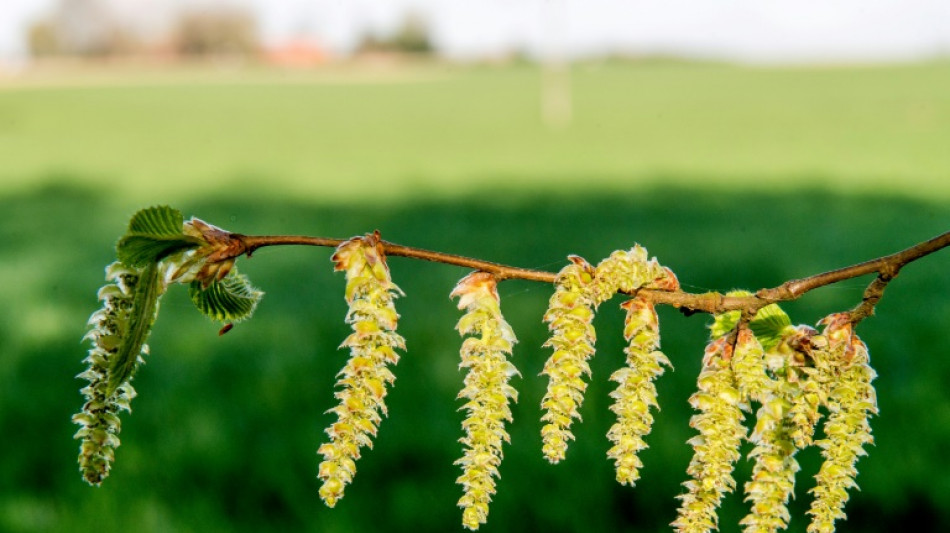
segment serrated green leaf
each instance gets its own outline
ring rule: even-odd
[[[111,396],[117,388],[131,379],[138,365],[138,359],[156,317],[159,300],[164,291],[164,285],[161,280],[161,274],[157,264],[152,262],[141,273],[133,297],[132,309],[129,315],[129,321],[128,328],[108,369],[108,390],[107,394]]]
[[[180,211],[168,206],[156,206],[140,210],[135,213],[130,221],[128,232],[138,234],[149,234],[159,236],[173,236],[182,234],[182,229],[184,221],[183,216]]]
[[[150,263],[159,261],[175,252],[199,246],[204,243],[201,239],[183,234],[183,216],[179,211],[167,206],[157,206],[138,211],[131,219],[127,233],[118,242],[116,248],[118,259],[127,266],[142,267]]]
[[[760,309],[749,325],[750,328],[762,345],[765,350],[769,350],[777,345],[781,340],[787,329],[791,327],[791,321],[788,315],[776,304],[771,304]]]
[[[135,267],[141,267],[151,263],[155,263],[175,252],[195,247],[201,245],[191,238],[182,236],[178,238],[155,238],[148,236],[133,235],[124,237],[117,243],[117,257],[124,264]]]
[[[205,290],[200,281],[195,281],[190,284],[190,296],[197,309],[207,316],[214,320],[223,321],[236,321],[250,317],[264,293],[252,287],[247,277],[238,273],[236,268],[221,280],[212,282]]]

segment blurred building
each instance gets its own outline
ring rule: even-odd
[[[324,63],[329,60],[330,56],[324,48],[311,40],[303,39],[294,39],[285,43],[267,47],[263,51],[262,59],[266,62],[277,66],[302,68],[315,66]]]

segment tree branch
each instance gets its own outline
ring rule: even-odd
[[[516,279],[553,283],[556,278],[556,273],[510,266],[488,261],[457,255],[433,251],[391,243],[387,241],[381,241],[384,252],[387,256],[399,256],[464,267],[493,274],[497,280]],[[236,252],[235,257],[246,253],[249,257],[256,249],[267,246],[288,245],[298,245],[336,247],[347,239],[338,239],[303,236],[248,236],[236,234],[231,234],[232,238],[242,242],[245,250]]]
[[[638,293],[656,303],[673,306],[688,314],[699,312],[716,314],[740,309],[751,318],[763,307],[772,303],[794,300],[816,288],[874,273],[879,275],[866,289],[862,302],[851,311],[852,322],[856,323],[872,314],[887,285],[904,266],[950,245],[950,231],[890,255],[807,277],[788,281],[778,286],[759,290],[754,296],[732,297],[716,292],[697,294],[681,291],[666,291],[654,289],[641,289]],[[493,274],[498,280],[515,279],[553,283],[557,275],[551,272],[515,267],[468,257],[422,249],[381,241],[385,255],[406,257],[464,267]],[[266,246],[297,245],[335,247],[346,240],[305,236],[250,236],[233,233],[229,235],[233,245],[230,251],[231,259],[246,253],[249,258],[255,250]]]

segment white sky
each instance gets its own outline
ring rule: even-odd
[[[470,57],[522,49],[536,55],[553,49],[575,56],[612,52],[661,53],[752,61],[860,61],[893,60],[950,55],[950,0],[229,0],[251,7],[259,16],[264,38],[269,43],[296,36],[314,37],[335,51],[346,53],[365,32],[394,27],[408,9],[426,16],[440,51],[454,57]],[[56,0],[0,0],[0,59],[23,57],[25,30],[30,21],[48,11]],[[145,19],[161,20],[177,5],[194,5],[197,0],[110,0],[132,13],[145,14]]]

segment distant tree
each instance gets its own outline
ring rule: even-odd
[[[174,48],[179,53],[192,56],[213,55],[248,55],[257,51],[259,47],[256,21],[251,14],[241,9],[230,7],[221,7],[210,10],[196,10],[184,12],[179,18],[174,35]]]
[[[59,35],[52,21],[48,19],[42,19],[32,24],[28,30],[28,44],[30,52],[33,57],[42,57],[56,55],[61,52],[61,45]]]
[[[65,55],[86,56],[106,56],[127,53],[137,50],[141,46],[133,33],[125,29],[102,0],[60,0],[50,16],[34,23],[28,31],[28,41],[31,53],[35,56]]]
[[[359,47],[360,53],[386,52],[423,55],[433,53],[434,47],[430,38],[428,25],[424,18],[417,14],[410,13],[403,20],[395,32],[388,36],[380,37],[373,35],[368,35],[364,37]]]

